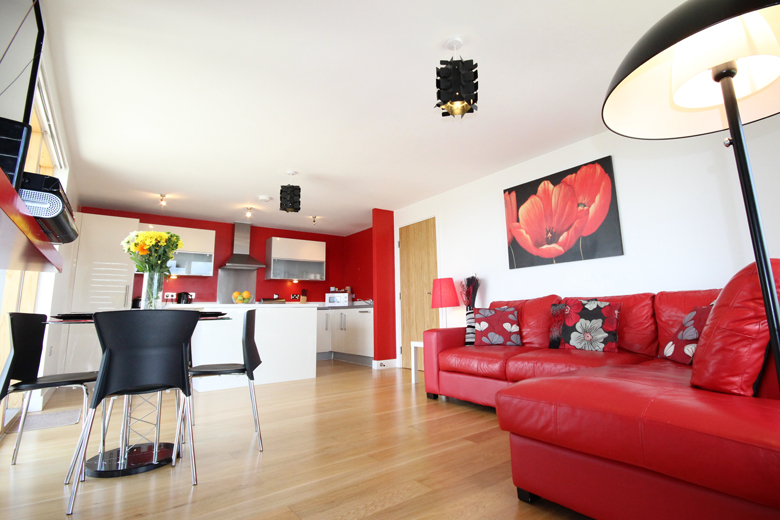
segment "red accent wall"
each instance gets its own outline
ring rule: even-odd
[[[349,253],[344,260],[345,264],[345,273],[348,273],[348,282],[354,295],[355,299],[361,299],[365,300],[373,298],[373,249],[372,245],[373,237],[373,232],[371,228],[365,230],[346,237],[345,240],[344,250]]]
[[[372,244],[374,319],[374,360],[396,359],[396,347],[395,289],[394,254],[394,212],[378,209],[372,209]]]
[[[322,241],[326,242],[326,281],[302,281],[296,284],[286,280],[264,280],[264,269],[259,270],[255,294],[257,298],[269,298],[276,294],[290,302],[292,294],[300,294],[302,289],[307,289],[309,300],[315,302],[324,301],[324,296],[331,286],[341,289],[350,284],[357,298],[372,299],[371,268],[372,243],[371,245],[371,228],[346,237],[252,226],[250,240],[250,255],[264,262],[267,237],[276,237]],[[80,212],[132,218],[138,218],[142,224],[160,226],[164,225],[215,230],[215,271],[212,277],[199,277],[183,276],[166,281],[164,285],[164,292],[196,292],[196,302],[215,302],[217,295],[217,267],[224,264],[232,253],[233,235],[233,224],[201,220],[88,207],[81,207]],[[135,276],[133,297],[141,296],[142,274]]]

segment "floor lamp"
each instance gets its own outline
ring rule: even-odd
[[[436,309],[452,307],[456,307],[460,305],[460,301],[457,294],[454,283],[452,278],[433,279],[432,300],[431,308]],[[447,314],[445,310],[445,329],[447,326]]]
[[[742,125],[780,113],[780,57],[780,0],[688,0],[666,16],[648,31],[630,51],[613,77],[602,110],[603,121],[609,129],[618,134],[641,139],[670,139],[700,135],[728,129],[731,135],[723,144],[733,147],[761,286],[777,373],[780,381],[780,315],[772,268],[766,247]]]

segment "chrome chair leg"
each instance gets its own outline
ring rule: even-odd
[[[189,378],[189,382],[191,394],[189,398],[188,399],[190,404],[189,405],[189,410],[193,425],[194,425],[194,398],[193,400],[194,393],[193,384],[193,380],[192,376],[188,376]]]
[[[182,424],[185,404],[186,404],[185,400],[182,396],[179,400],[179,404],[177,408],[176,425],[174,445],[173,449],[171,466],[175,468],[176,461],[181,448],[183,432]]]
[[[181,421],[183,417],[184,416],[178,416],[178,411],[180,406],[181,392],[176,390],[175,395],[175,408],[177,411],[177,417]],[[182,445],[184,442],[184,430],[182,429],[180,433],[180,441]]]
[[[118,457],[118,463],[121,468],[125,467],[129,434],[131,407],[131,396],[125,395],[123,403],[123,420],[120,433],[120,443]]]
[[[197,479],[196,462],[194,446],[193,427],[192,417],[190,413],[191,408],[187,408],[187,423],[188,427],[189,447],[190,455],[191,459],[191,463],[192,485],[197,485]],[[192,397],[185,397],[185,401],[191,401]]]
[[[31,395],[31,391],[26,391],[28,392],[24,392],[22,408],[22,413],[19,424],[17,436],[12,457],[11,465],[15,465],[20,444],[28,411],[29,404]]]
[[[71,463],[64,482],[64,485],[68,485],[72,476],[78,461],[78,456],[80,452],[84,437],[85,433],[86,419],[85,415],[84,421],[78,442],[73,455]]]
[[[86,454],[89,438],[95,415],[95,409],[90,408],[87,418],[85,420],[83,441],[81,444],[79,455],[79,460],[77,468],[77,475],[82,475],[83,475],[86,461]],[[77,476],[74,481],[68,505],[66,514],[71,515],[73,511],[73,508],[78,487],[81,479]]]
[[[73,471],[75,467],[83,438],[83,434],[86,423],[86,419],[89,408],[88,407],[88,399],[89,393],[86,385],[80,385],[83,391],[83,402],[82,425],[81,433],[70,464],[64,483],[65,485],[69,484]]]
[[[253,380],[247,378],[248,382],[250,398],[252,409],[255,428],[255,431],[257,435],[258,445],[259,451],[262,452],[263,450],[261,432],[259,421],[259,416],[257,407],[255,389]]]
[[[160,425],[162,402],[162,392],[158,390],[157,395],[156,414],[155,431],[155,435],[153,453],[153,463],[157,464],[158,460],[159,447]]]

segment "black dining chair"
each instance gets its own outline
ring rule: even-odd
[[[43,349],[43,343],[47,317],[43,314],[19,313],[9,313],[11,337],[11,349],[6,363],[0,376],[0,402],[9,394],[23,392],[23,400],[16,441],[13,452],[11,464],[15,466],[27,416],[31,394],[35,390],[63,387],[80,387],[83,392],[82,419],[86,419],[89,391],[86,384],[96,381],[97,372],[69,373],[51,375],[38,377]],[[74,455],[69,473],[73,470],[76,459]],[[10,381],[18,381],[12,385]]]
[[[177,412],[176,427],[176,441],[171,465],[175,465],[182,418],[186,416],[191,464],[192,484],[197,485],[197,478],[191,415],[187,411],[187,405],[191,396],[190,380],[188,376],[189,348],[191,337],[200,316],[199,312],[187,310],[124,310],[94,313],[94,322],[103,353],[83,433],[76,474],[67,511],[68,516],[72,513],[79,482],[83,478],[88,444],[96,409],[103,399],[115,396],[128,396],[177,389],[184,395]]]
[[[259,451],[263,452],[262,440],[254,384],[254,371],[262,362],[254,339],[255,333],[255,319],[256,311],[253,309],[246,312],[244,318],[244,326],[242,343],[244,364],[238,363],[212,364],[193,366],[188,370],[191,377],[200,377],[226,375],[243,374],[247,376],[252,410]]]

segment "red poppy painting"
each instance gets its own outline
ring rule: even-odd
[[[540,179],[504,190],[504,200],[510,268],[516,268],[623,255],[622,242],[611,156],[569,169]]]

